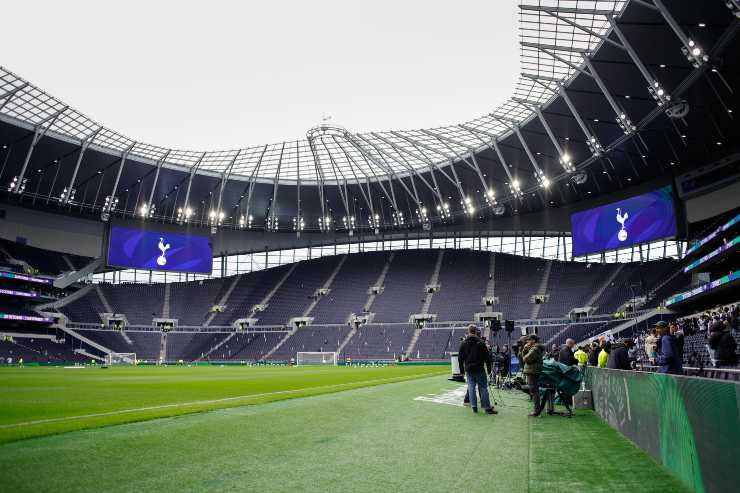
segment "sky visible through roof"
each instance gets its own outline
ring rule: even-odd
[[[434,127],[465,121],[490,112],[512,95],[519,68],[517,1],[355,1],[321,0],[310,2],[145,2],[136,0],[115,7],[97,2],[74,0],[60,3],[45,0],[34,4],[34,26],[24,22],[5,22],[0,37],[4,46],[15,46],[3,54],[2,63],[99,122],[134,139],[167,147],[216,150],[228,149],[303,138],[309,128],[321,122],[324,115],[353,132]],[[7,20],[27,18],[28,5],[12,2],[3,8]]]

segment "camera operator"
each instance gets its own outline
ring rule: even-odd
[[[468,386],[468,395],[473,413],[478,413],[477,403],[476,386],[480,394],[481,406],[487,414],[498,414],[492,407],[489,399],[487,374],[491,373],[492,365],[492,359],[491,354],[483,340],[479,337],[477,327],[471,324],[468,328],[468,335],[460,346],[458,353],[458,357],[460,365],[464,369]]]
[[[528,388],[534,404],[534,411],[529,414],[529,416],[539,416],[544,406],[544,401],[541,402],[539,392],[539,376],[542,370],[545,351],[544,345],[539,344],[539,337],[534,334],[530,334],[527,338],[524,346],[521,352],[524,363],[524,368],[523,373],[526,375]]]
[[[503,379],[509,377],[510,373],[511,357],[511,353],[508,344],[503,346],[503,347],[500,353],[500,373]]]

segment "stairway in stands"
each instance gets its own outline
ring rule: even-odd
[[[104,306],[108,313],[115,313],[114,309],[112,307],[106,297],[102,289],[99,284],[95,284],[95,289],[100,299],[103,306]]]
[[[165,283],[164,290],[163,302],[162,311],[162,318],[170,318],[170,314],[171,284],[169,283]]]
[[[382,271],[381,272],[374,286],[383,286],[386,276],[389,270],[393,260],[395,256],[395,252],[391,252]],[[364,311],[369,312],[376,298],[377,294],[370,293],[366,302],[364,306]]]
[[[330,276],[325,282],[322,286],[322,289],[330,289],[333,282],[335,278],[347,259],[348,255],[346,253],[337,264],[335,268]],[[308,307],[303,311],[302,317],[309,317],[312,311],[322,298],[322,296],[317,296]]]
[[[445,250],[440,250],[437,258],[434,270],[430,279],[428,283],[430,285],[434,285],[438,284],[440,272],[443,260]],[[421,310],[421,313],[427,314],[431,304],[434,293],[430,292],[426,294]],[[411,340],[415,343],[415,339],[419,337],[415,335],[415,338]],[[412,350],[412,344],[408,347]],[[450,288],[455,289],[451,286]]]
[[[602,285],[587,302],[586,306],[594,306],[596,302],[601,296],[604,292],[614,281],[619,275],[624,268],[625,268],[626,264],[622,263],[617,266],[617,267],[612,273],[605,281]]]
[[[268,305],[270,300],[279,289],[290,276],[293,272],[298,264],[299,263],[293,263],[283,276],[273,288],[270,292],[268,292],[264,298],[260,301],[260,305]],[[254,317],[256,312],[252,312],[250,317]]]
[[[495,298],[495,261],[496,255],[493,253],[490,254],[489,273],[489,280],[486,287],[485,298]],[[485,305],[485,312],[488,313],[493,312],[493,305]]]
[[[552,260],[547,261],[544,269],[542,278],[536,294],[545,294],[547,290],[550,274],[552,267]],[[534,303],[530,317],[532,319],[536,319],[539,315],[540,310],[542,305],[541,303]]]
[[[231,295],[238,283],[242,276],[241,274],[234,277],[230,285],[222,297],[217,304],[220,306],[228,306],[228,301]],[[207,317],[204,323],[206,327],[211,323],[216,316],[218,312],[211,312]]]

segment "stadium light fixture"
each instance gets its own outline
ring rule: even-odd
[[[689,38],[687,41],[685,46],[682,46],[681,50],[684,55],[694,68],[699,68],[705,63],[709,61],[709,57],[697,43],[693,39]]]
[[[18,194],[22,193],[25,189],[27,181],[27,178],[23,178],[19,184],[19,176],[14,176],[9,187],[10,191]]]
[[[332,220],[330,216],[326,215],[325,217],[319,217],[318,221],[319,227],[320,230],[326,232],[330,231],[331,229]]]
[[[118,197],[113,196],[109,195],[110,196],[106,196],[103,208],[103,212],[109,212],[114,211],[117,207],[119,201]]]
[[[563,152],[561,156],[559,161],[564,170],[568,173],[576,172],[574,167],[572,158],[568,152]]]
[[[139,213],[142,218],[148,218],[153,217],[154,214],[156,210],[156,206],[155,204],[151,204],[143,203],[139,209]]]

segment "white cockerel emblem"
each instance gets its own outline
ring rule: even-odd
[[[166,244],[165,245],[164,240],[161,236],[160,238],[158,246],[161,252],[161,254],[157,259],[157,264],[160,266],[164,266],[167,262],[165,255],[166,251],[172,246],[168,243]]]
[[[621,224],[621,228],[618,234],[618,238],[621,243],[626,240],[628,236],[627,230],[625,228],[625,223],[629,216],[626,210],[623,215],[621,212],[621,208],[617,208],[616,221]]]

